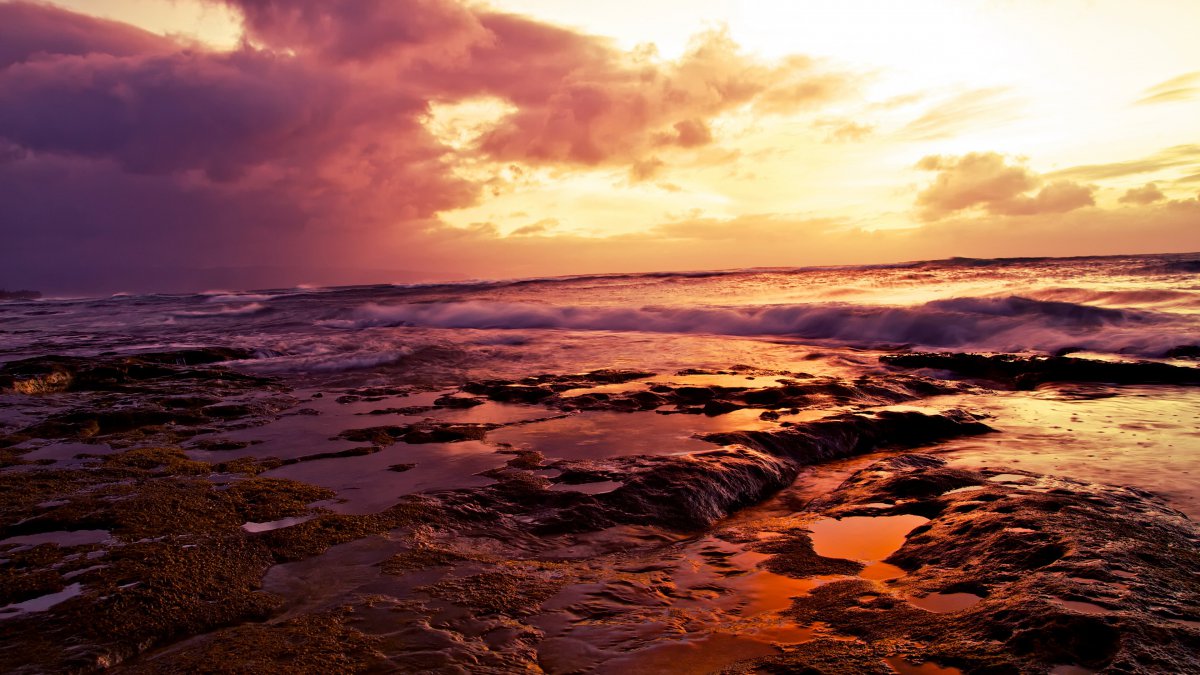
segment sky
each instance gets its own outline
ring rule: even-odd
[[[1200,3],[1189,0],[736,1],[732,0],[494,0],[61,0],[0,3],[0,286],[83,293],[520,277],[588,273],[867,263],[942,258],[1200,251]]]

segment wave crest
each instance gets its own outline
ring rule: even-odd
[[[407,326],[455,329],[546,329],[705,334],[788,338],[860,346],[909,345],[933,348],[969,348],[996,351],[1054,351],[1067,348],[1152,354],[1169,348],[1173,332],[1163,328],[1173,320],[1168,315],[1144,311],[1095,307],[1066,302],[1036,300],[1019,296],[943,299],[912,307],[866,306],[837,303],[742,307],[612,306],[566,306],[531,303],[470,301],[387,305],[370,303],[355,310],[352,318],[323,322],[328,328],[358,328]]]

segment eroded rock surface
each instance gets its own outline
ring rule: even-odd
[[[902,455],[874,463],[821,499],[795,499],[793,481],[811,466],[881,451],[902,452],[991,431],[982,418],[963,411],[870,410],[876,406],[977,389],[967,384],[905,374],[848,379],[745,368],[682,371],[668,377],[631,369],[467,383],[456,391],[417,392],[412,386],[377,385],[305,395],[373,418],[374,426],[343,431],[331,443],[278,456],[258,451],[260,441],[214,438],[212,434],[286,419],[310,424],[317,413],[277,380],[241,375],[220,364],[238,352],[201,351],[76,361],[47,358],[5,366],[7,396],[18,397],[24,414],[4,429],[0,497],[0,624],[9,648],[0,654],[0,671],[89,672],[111,666],[136,672],[271,671],[286,663],[286,672],[616,672],[665,663],[742,672],[888,673],[898,664],[931,662],[972,672],[1044,672],[1057,664],[1121,672],[1186,672],[1198,668],[1196,526],[1147,493],[1025,473],[952,469],[928,455]],[[569,460],[488,439],[497,429],[601,411],[637,426],[641,416],[678,415],[673,420],[747,419],[764,425],[700,435],[710,450]],[[337,471],[340,463],[381,459],[379,471],[400,481],[420,472],[422,459],[403,455],[429,446],[497,453],[475,487],[396,495],[389,508],[356,516],[331,512],[341,495],[326,488],[262,475],[267,470],[301,463]],[[820,522],[846,517],[926,518],[884,562],[829,554],[814,537]],[[67,464],[31,461],[24,456],[48,441],[90,444]],[[524,413],[504,422],[446,421],[438,415],[470,413],[486,405]],[[767,500],[779,511],[769,519],[741,511]],[[1018,386],[1023,364],[1017,375],[973,376]],[[673,650],[706,659],[676,661]]]
[[[869,656],[881,673],[888,656],[952,666],[967,672],[1046,672],[1057,666],[1075,666],[1099,672],[1142,673],[1192,672],[1200,666],[1200,528],[1153,496],[1136,489],[1098,485],[1018,471],[972,472],[949,468],[931,456],[907,455],[881,461],[856,473],[834,493],[810,507],[829,517],[884,516],[912,513],[931,519],[911,531],[902,547],[885,560],[908,574],[883,582],[854,577],[833,580],[794,600],[787,614],[802,623],[820,622],[840,635],[854,637],[853,653]],[[733,668],[730,672],[859,672],[856,661],[838,662],[846,644],[826,641]],[[923,598],[961,601],[962,609],[932,611],[919,606]],[[798,546],[812,543],[808,533],[798,529],[784,534]],[[764,548],[771,551],[782,545],[775,540]]]

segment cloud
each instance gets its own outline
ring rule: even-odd
[[[241,12],[247,39],[233,51],[215,51],[115,22],[29,2],[0,2],[0,228],[4,233],[0,271],[17,283],[25,276],[80,288],[134,278],[133,270],[155,265],[163,288],[189,275],[181,270],[262,264],[264,250],[291,269],[315,269],[335,262],[342,267],[406,267],[423,245],[438,238],[486,241],[499,235],[486,231],[456,232],[436,221],[440,212],[475,205],[487,192],[502,192],[537,165],[559,172],[596,167],[630,169],[632,178],[661,178],[669,153],[694,153],[719,144],[714,118],[760,105],[774,110],[819,105],[845,93],[855,80],[802,57],[770,62],[748,55],[722,31],[702,34],[679,60],[663,60],[648,50],[622,51],[611,40],[454,0],[207,0]],[[434,107],[496,99],[500,113],[463,141],[444,139],[428,122]]]
[[[546,218],[525,226],[520,227],[512,231],[508,236],[527,236],[543,234],[549,231],[560,224],[558,220],[553,218]]]
[[[476,14],[463,5],[445,0],[229,0],[213,0],[240,10],[248,37],[272,47],[292,50],[301,54],[311,54],[326,59],[365,62],[386,56],[409,55],[431,58],[459,57],[468,48],[489,42],[491,38]]]
[[[1139,188],[1133,188],[1128,190],[1119,198],[1119,202],[1125,204],[1138,204],[1145,205],[1165,200],[1167,196],[1159,189],[1155,183],[1151,182]]]
[[[936,220],[967,209],[979,209],[991,215],[1028,215],[1065,212],[1094,204],[1093,188],[1064,180],[1046,183],[1043,177],[1024,166],[1009,164],[1007,158],[997,153],[970,153],[961,157],[925,156],[915,166],[921,170],[938,172],[933,182],[917,195],[916,203],[924,220]]]
[[[847,86],[851,78],[824,73],[806,60],[789,60],[769,65],[745,54],[726,32],[700,34],[678,61],[661,63],[640,53],[627,54],[613,51],[604,41],[502,15],[493,15],[483,21],[497,36],[497,45],[551,45],[551,53],[530,54],[528,46],[515,47],[513,53],[488,54],[489,49],[480,49],[479,63],[490,93],[510,100],[519,108],[480,140],[479,150],[498,161],[517,160],[534,163],[564,163],[589,166],[634,162],[663,145],[696,149],[714,140],[707,120],[748,104],[760,104],[775,112],[830,101],[837,94],[826,81],[833,77]]]
[[[122,23],[91,17],[46,5],[27,2],[0,2],[0,68],[27,61],[47,58],[57,55],[73,55],[106,54],[116,56],[130,56],[142,54],[167,53],[178,49],[179,45],[168,39]]]
[[[344,82],[322,76],[290,60],[266,53],[245,50],[224,55],[189,52],[129,57],[98,55],[17,63],[0,72],[0,136],[33,152],[115,161],[122,169],[134,173],[168,173],[198,168],[216,180],[229,179],[254,166],[315,152],[347,112],[349,92]],[[422,109],[421,100],[388,101],[387,113],[410,116]]]
[[[1012,96],[1009,88],[997,87],[966,91],[938,102],[919,117],[910,122],[897,133],[900,137],[912,140],[930,140],[951,137],[984,124],[993,126],[1016,118],[1022,102]]]
[[[817,129],[826,131],[825,142],[832,143],[861,141],[872,135],[876,128],[872,125],[859,123],[848,119],[824,118],[815,121],[813,126]]]
[[[1200,70],[1179,76],[1147,88],[1143,93],[1142,97],[1134,103],[1137,105],[1156,104],[1189,100],[1200,97]]]
[[[1143,158],[1112,163],[1076,166],[1054,172],[1047,175],[1056,178],[1080,180],[1100,180],[1154,172],[1177,167],[1200,164],[1200,145],[1192,144],[1185,144],[1170,147]]]
[[[661,173],[666,166],[665,162],[656,157],[652,157],[634,162],[630,167],[629,176],[630,182],[635,183],[642,182],[653,179]]]

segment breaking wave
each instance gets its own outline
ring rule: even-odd
[[[197,310],[179,311],[173,312],[173,316],[184,318],[213,318],[237,316],[247,316],[256,314],[269,310],[268,306],[262,303],[256,302],[252,302],[248,304],[237,306],[222,306],[216,309],[210,310]]]
[[[968,348],[995,351],[1056,351],[1065,348],[1156,355],[1178,343],[1178,332],[1170,330],[1171,315],[1148,311],[1097,307],[1067,302],[1011,297],[969,297],[938,300],[914,307],[867,306],[844,304],[809,304],[742,307],[614,306],[567,306],[521,302],[460,301],[385,305],[371,302],[355,310],[350,318],[323,321],[322,326],[345,329],[407,326],[454,329],[548,329],[703,334],[789,338],[865,347],[907,345],[934,348]]]

